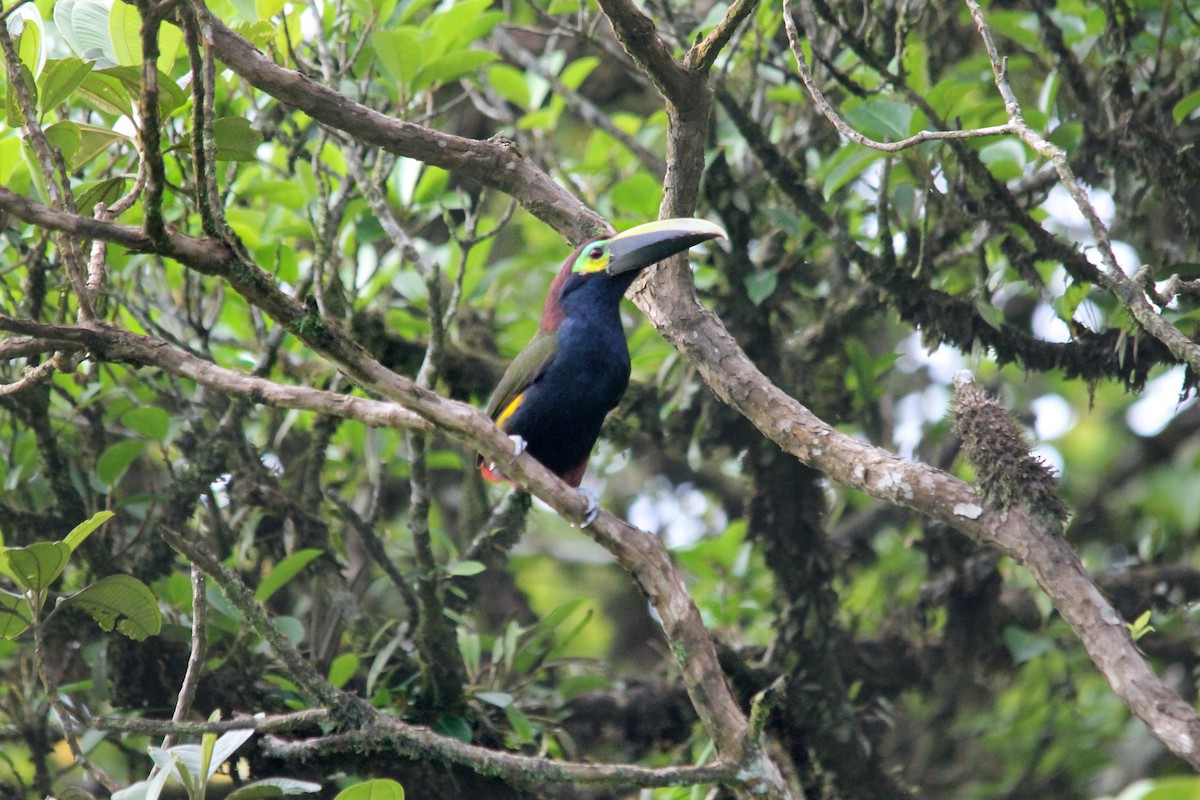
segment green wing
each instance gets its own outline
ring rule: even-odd
[[[514,401],[521,397],[525,390],[538,379],[555,356],[557,349],[557,336],[554,332],[545,333],[539,331],[530,342],[516,357],[509,366],[493,393],[486,408],[486,413],[494,420],[499,419]]]

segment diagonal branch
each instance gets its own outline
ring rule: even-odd
[[[606,221],[560,186],[510,143],[495,137],[485,141],[455,136],[393,118],[355,102],[293,70],[279,66],[216,18],[207,8],[197,8],[202,23],[211,27],[214,55],[252,85],[280,101],[301,110],[319,122],[352,135],[360,141],[400,155],[451,170],[502,191],[517,199],[529,212],[561,232],[575,244],[609,229]]]

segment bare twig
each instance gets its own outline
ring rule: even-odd
[[[207,646],[206,630],[207,620],[207,581],[204,573],[195,563],[190,566],[193,601],[191,646],[184,679],[179,692],[175,709],[172,718],[172,722],[182,722],[187,717],[199,682],[200,672],[203,668]],[[164,736],[161,746],[164,750],[172,745],[173,733],[169,732]]]
[[[1016,130],[1012,122],[1003,125],[974,129],[942,131],[936,130],[923,130],[902,140],[891,142],[879,142],[860,133],[842,119],[824,95],[808,66],[795,22],[792,15],[790,0],[783,0],[783,17],[790,47],[795,59],[798,71],[816,106],[843,137],[860,145],[885,152],[896,152],[908,149],[927,141],[974,138],[1015,134]]]
[[[1006,60],[1000,57],[984,15],[976,0],[965,0],[987,51],[997,88],[1004,102],[1013,132],[1038,154],[1051,161],[1062,183],[1087,221],[1089,229],[1096,244],[1104,269],[1098,272],[1098,279],[1104,287],[1118,298],[1143,329],[1162,343],[1195,373],[1200,373],[1200,347],[1164,318],[1150,305],[1144,292],[1123,271],[1117,261],[1108,230],[1092,205],[1086,189],[1076,178],[1064,150],[1044,138],[1024,121],[1021,107],[1008,81]]]

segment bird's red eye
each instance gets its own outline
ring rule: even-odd
[[[603,253],[603,249],[599,247],[593,247],[588,254],[589,258],[593,260],[598,260],[602,257]]]

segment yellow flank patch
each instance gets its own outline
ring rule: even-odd
[[[505,407],[496,420],[496,425],[502,428],[512,415],[517,411],[524,399],[525,393],[523,392],[519,394]]]

